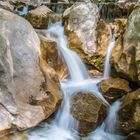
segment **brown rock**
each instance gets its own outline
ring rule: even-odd
[[[83,134],[86,134],[92,131],[98,126],[99,126],[102,121],[104,118],[106,114],[106,108],[101,101],[94,96],[93,93],[86,93],[80,92],[73,96],[72,100],[71,101],[71,113],[75,119],[79,122],[79,132]]]
[[[43,5],[44,6],[41,6],[33,10],[29,11],[27,15],[25,17],[32,25],[34,28],[42,28],[47,29],[48,25],[51,23],[53,23],[61,21],[61,15],[53,13],[53,11],[52,11],[47,7]]]
[[[122,98],[122,104],[118,113],[118,118],[119,122],[118,125],[118,129],[122,132],[128,134],[135,131],[139,133],[140,133],[140,89],[137,90],[133,92],[128,94]]]
[[[139,42],[140,36],[139,38],[140,27],[139,23],[140,19],[139,12],[140,12],[140,8],[138,5],[133,11],[129,17],[128,20],[125,31],[124,36],[124,38],[120,40],[119,46],[116,48],[120,51],[116,52],[118,51],[115,50],[116,53],[114,61],[114,66],[117,72],[121,74],[121,76],[130,80],[135,81],[133,82],[139,81],[140,78],[139,74],[140,72],[139,67]],[[117,53],[119,54],[118,56]]]
[[[118,78],[109,78],[109,79],[101,81],[99,84],[99,87],[101,92],[105,98],[108,102],[113,102],[119,98],[120,98],[125,95],[132,90],[130,89],[129,84],[126,80]]]

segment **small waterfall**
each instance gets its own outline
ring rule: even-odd
[[[60,50],[68,68],[70,76],[70,79],[75,82],[79,82],[84,80],[90,77],[89,76],[86,68],[80,59],[75,52],[74,52],[67,48],[67,39],[65,35],[64,34],[64,30],[62,26],[61,27],[61,23],[57,23],[57,24],[52,25],[49,29],[48,31],[56,35],[56,39],[58,50]]]
[[[112,51],[113,47],[114,49],[115,43],[115,39],[114,35],[112,31],[112,29],[110,26],[109,30],[110,28],[110,36],[111,36],[107,50],[107,51],[105,59],[104,70],[104,79],[108,79],[110,75],[111,66],[110,65],[110,59]]]

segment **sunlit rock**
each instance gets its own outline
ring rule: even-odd
[[[35,126],[40,122],[48,117],[54,112],[57,105],[61,99],[59,84],[52,83],[53,79],[51,76],[46,77],[46,71],[52,71],[48,67],[44,66],[40,59],[39,62],[40,52],[40,43],[39,39],[37,35],[30,24],[24,19],[12,13],[2,9],[0,9],[0,69],[0,102],[2,106],[1,108],[0,115],[1,122],[0,133],[4,130],[14,129],[23,130]]]

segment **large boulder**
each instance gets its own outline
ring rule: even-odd
[[[101,81],[99,84],[99,88],[101,92],[107,101],[112,103],[113,102],[118,99],[125,95],[132,90],[130,89],[129,84],[126,80],[118,78],[109,78],[109,79]]]
[[[92,65],[97,69],[103,69],[104,57],[106,51],[106,48],[108,43],[109,29],[107,25],[102,21],[100,23],[99,18],[99,11],[98,6],[90,2],[90,0],[85,1],[87,2],[76,2],[74,5],[67,9],[66,10],[63,15],[64,19],[64,23],[65,31],[68,37],[69,47],[78,53],[78,54],[84,61],[86,63],[90,65]],[[102,47],[104,50],[105,51],[100,51],[101,49]],[[100,38],[97,40],[98,36]],[[104,55],[99,55],[103,53]],[[99,51],[100,53],[100,54],[98,53]]]
[[[16,129],[21,130],[29,128],[35,126],[40,122],[45,119],[53,113],[59,102],[61,98],[59,84],[55,84],[53,77],[53,73],[50,77],[50,73],[47,78],[48,71],[53,71],[49,67],[45,66],[43,62],[39,61],[40,51],[40,42],[37,35],[30,24],[24,19],[14,14],[3,9],[0,9],[0,69],[0,118],[1,121],[0,126],[0,134],[6,130]],[[39,63],[42,67],[40,69]]]
[[[119,122],[118,125],[118,129],[122,132],[126,134],[128,134],[132,132],[135,132],[139,134],[140,132],[140,89],[139,89],[135,91],[131,93],[130,93],[123,97],[121,101],[122,103],[120,109],[118,113],[118,118]]]
[[[25,17],[32,25],[34,28],[42,28],[47,29],[48,25],[52,23],[59,22],[61,21],[61,15],[57,14],[56,14],[52,11],[46,6],[42,5],[44,6],[41,6],[33,10],[30,10],[26,16]]]
[[[140,44],[139,42],[140,38],[139,34],[140,30],[140,23],[139,25],[140,19],[140,6],[138,5],[133,11],[129,17],[126,27],[123,40],[121,46],[117,48],[120,50],[119,55],[115,55],[114,64],[114,66],[117,72],[121,74],[123,77],[133,81],[140,81],[140,59],[139,55],[140,51]]]
[[[76,120],[77,120],[79,125],[79,129],[78,131],[83,134],[86,134],[92,131],[98,126],[99,126],[105,117],[106,115],[106,107],[99,99],[95,97],[93,93],[86,93],[80,92],[73,96],[71,102],[71,113]]]

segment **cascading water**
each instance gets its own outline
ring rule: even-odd
[[[94,78],[94,79],[89,76],[87,70],[85,66],[80,59],[74,52],[67,48],[67,39],[65,35],[64,34],[64,30],[61,24],[57,23],[58,24],[51,25],[48,30],[49,33],[50,31],[50,36],[56,37],[55,38],[57,43],[57,47],[58,51],[60,51],[61,55],[65,61],[66,64],[69,72],[69,78],[62,81],[61,82],[61,89],[63,93],[64,99],[63,97],[63,102],[56,115],[56,116],[55,120],[51,123],[51,125],[46,124],[40,129],[35,130],[30,132],[28,132],[28,140],[77,140],[78,136],[74,133],[73,129],[78,126],[78,124],[71,115],[70,112],[70,103],[71,95],[78,92],[83,91],[91,92],[92,93],[103,102],[109,106],[109,104],[108,103],[100,93],[97,86],[97,83],[101,81],[105,77]],[[115,120],[116,114],[119,108],[120,103],[116,102],[113,106],[110,107],[110,110],[108,116],[106,120],[102,125],[101,127],[97,128],[93,134],[88,137],[84,138],[87,140],[116,140],[113,134],[111,136],[112,131],[115,127]],[[109,47],[110,51],[106,52],[110,54],[107,54],[106,61],[110,61],[109,60],[111,53],[111,48]],[[104,64],[107,65],[109,68],[109,63],[107,62]],[[110,42],[109,46],[114,46],[110,44],[113,42]],[[112,125],[110,128],[110,123],[112,123]],[[108,70],[106,67],[106,71]],[[109,71],[108,74],[106,75],[109,75]],[[45,39],[45,37],[42,38]]]
[[[110,65],[110,58],[112,51],[113,47],[114,49],[115,43],[115,38],[113,34],[112,36],[112,29],[109,28],[110,32],[110,40],[106,55],[104,69],[104,79],[108,79],[110,75],[111,66]]]

